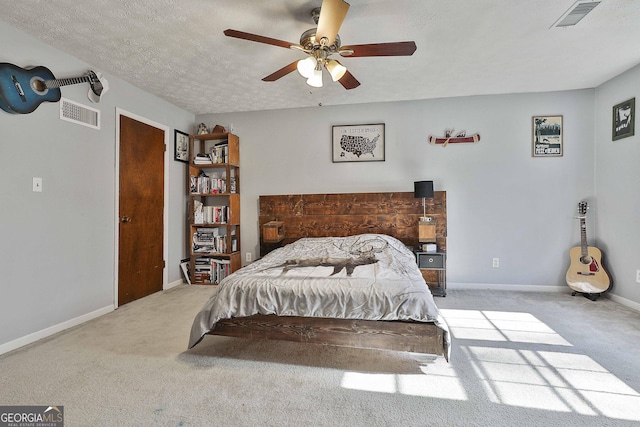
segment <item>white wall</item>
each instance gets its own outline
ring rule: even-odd
[[[596,125],[595,142],[597,159],[596,166],[597,221],[598,245],[605,254],[614,283],[612,292],[622,297],[640,304],[640,284],[636,283],[636,272],[640,267],[640,167],[640,122],[635,119],[635,135],[612,142],[612,106],[632,98],[636,97],[636,115],[640,109],[640,66],[638,66],[600,86],[596,91]]]
[[[197,116],[195,121],[228,126],[232,124],[240,138],[241,155],[242,249],[256,256],[258,249],[258,195],[271,194],[367,192],[384,191],[412,191],[414,180],[434,180],[436,190],[446,190],[448,203],[448,279],[450,283],[481,287],[485,284],[546,286],[566,286],[564,276],[569,264],[568,249],[580,243],[578,223],[575,219],[577,204],[582,199],[594,201],[594,89],[565,92],[472,97],[272,111]],[[331,163],[331,125],[386,123],[386,161],[366,163]],[[531,158],[531,120],[533,115],[564,115],[564,156],[557,158]],[[445,148],[428,144],[428,135],[443,135],[446,127],[482,135],[480,143],[451,145]],[[492,268],[493,257],[500,257],[500,268]]]
[[[61,96],[101,110],[102,127],[100,131],[59,120],[59,103],[44,103],[31,114],[13,115],[0,111],[0,326],[0,353],[24,342],[16,340],[44,330],[55,330],[57,324],[68,325],[95,312],[101,312],[114,305],[115,165],[115,111],[117,107],[170,127],[170,139],[173,143],[173,127],[189,132],[193,125],[194,115],[146,93],[110,75],[106,75],[111,86],[100,104],[91,104],[87,97],[88,85],[84,84],[63,87]],[[33,38],[0,21],[0,38],[3,42],[0,61],[13,63],[19,66],[44,65],[60,78],[79,76],[92,67]],[[179,262],[185,251],[184,213],[186,164],[170,160],[169,169],[169,283],[180,280]],[[32,177],[43,177],[43,193],[32,193]],[[167,155],[173,159],[173,144]]]

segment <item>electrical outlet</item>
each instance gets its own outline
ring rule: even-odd
[[[636,282],[639,283],[640,283],[640,269],[636,271]]]
[[[499,268],[499,258],[493,258],[492,264],[493,268]]]
[[[42,192],[42,178],[38,177],[33,177],[33,182],[32,191],[35,192]]]
[[[251,252],[247,252],[245,255],[245,258],[246,262],[251,262],[252,260],[252,254]]]

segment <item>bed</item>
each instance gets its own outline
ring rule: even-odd
[[[403,242],[387,234],[366,233],[339,237],[303,237],[270,252],[260,259],[228,276],[215,288],[210,298],[194,319],[190,336],[189,349],[198,344],[206,334],[317,343],[351,347],[384,349],[441,355],[449,360],[450,342],[448,328],[437,307],[411,252]]]

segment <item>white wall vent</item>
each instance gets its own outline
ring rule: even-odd
[[[597,6],[602,1],[588,1],[580,0],[570,7],[568,11],[563,14],[551,27],[566,27],[575,25],[581,20]]]
[[[96,129],[100,130],[100,110],[95,109],[76,102],[65,98],[61,98],[60,105],[60,119],[68,121]]]

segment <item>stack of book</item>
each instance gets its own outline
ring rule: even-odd
[[[213,282],[212,278],[211,269],[211,259],[207,258],[195,258],[194,269],[194,283],[202,283]]]
[[[230,260],[213,258],[196,258],[195,263],[195,274],[194,274],[196,282],[205,282],[218,283],[231,273]]]
[[[192,243],[192,252],[195,253],[207,254],[226,253],[227,247],[225,236],[219,235],[219,228],[197,228],[193,234]]]
[[[212,163],[211,158],[210,156],[204,153],[197,153],[194,158],[194,164],[208,164]]]

